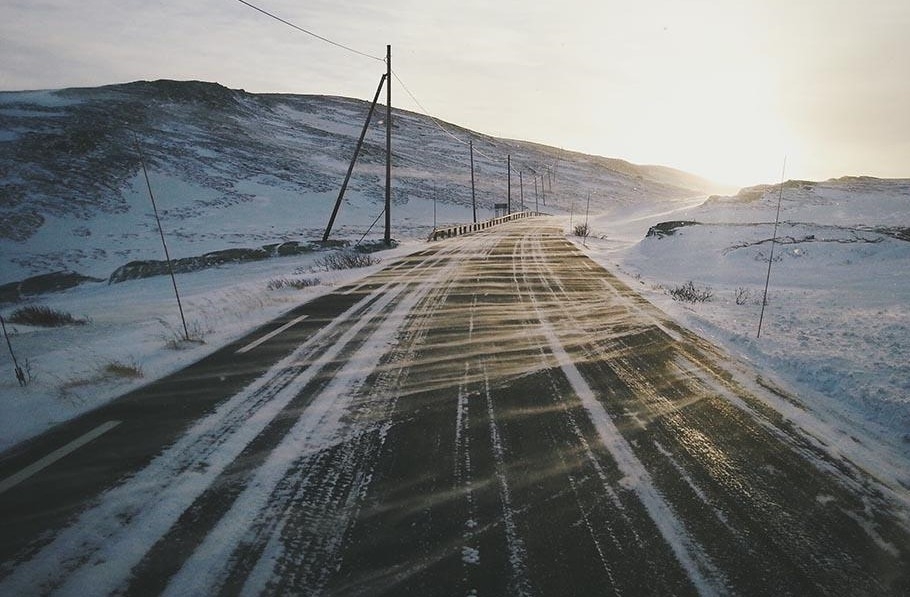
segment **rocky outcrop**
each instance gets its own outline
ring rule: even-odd
[[[62,270],[55,272],[38,275],[8,284],[0,285],[0,302],[11,303],[18,302],[28,297],[51,292],[59,292],[89,282],[103,282],[103,279],[86,276],[73,271]]]
[[[312,252],[318,248],[318,244],[307,242],[290,241],[281,243],[267,245],[257,248],[235,248],[216,251],[199,256],[176,259],[171,261],[174,273],[186,273],[226,264],[250,262],[276,257],[297,255]],[[118,268],[109,276],[108,283],[110,284],[168,274],[168,263],[163,260],[143,260],[130,262]]]
[[[672,236],[678,229],[689,226],[698,225],[698,222],[692,221],[669,221],[659,223],[649,228],[646,237],[662,238],[668,236]]]

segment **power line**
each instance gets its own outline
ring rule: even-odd
[[[428,118],[441,130],[447,135],[456,141],[465,146],[469,145],[469,141],[465,141],[460,138],[445,128],[436,118],[429,114],[429,112],[409,89],[397,73],[393,71],[393,75],[408,95],[420,109],[424,115]],[[486,154],[475,147],[473,151],[490,160],[496,160],[493,157]]]
[[[406,93],[418,107],[424,116],[425,116],[439,128],[444,133],[460,144],[468,146],[470,141],[465,141],[447,129],[434,117],[430,113],[410,90],[397,73],[393,71],[393,76],[399,83]],[[472,148],[474,152],[492,161],[498,161],[498,159],[483,152],[476,147]],[[528,170],[533,173],[537,171],[528,166]],[[512,168],[510,169],[515,172],[520,172],[520,169]]]
[[[468,142],[464,141],[445,128],[437,119],[430,115],[428,111],[415,96],[395,71],[393,71],[393,75],[408,95],[420,109],[424,115],[428,118],[441,130],[447,135],[456,141],[464,145],[468,145]],[[481,153],[478,149],[477,153]]]
[[[236,0],[239,2],[267,16],[292,28],[327,43],[355,54],[381,62],[385,62],[384,58],[379,57],[365,53],[312,32],[261,8],[245,0]]]
[[[236,0],[242,4],[296,30],[339,48],[363,57],[385,63],[385,59],[380,57],[363,52],[315,33],[297,25],[245,0]],[[468,142],[463,140],[448,130],[434,117],[428,111],[411,91],[395,71],[391,72],[394,77],[427,118],[431,120],[439,129],[454,140],[463,145],[468,145]],[[489,160],[496,162],[495,158],[475,148],[474,151]],[[534,168],[527,167],[531,172],[535,172]],[[515,172],[521,171],[510,167]]]

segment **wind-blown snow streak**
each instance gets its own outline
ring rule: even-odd
[[[474,481],[471,457],[470,426],[470,398],[477,395],[468,390],[471,362],[465,362],[464,376],[459,384],[456,412],[456,423],[454,472],[456,481],[463,488],[467,511],[463,534],[465,544],[462,549],[471,554],[471,558],[463,557],[463,561],[467,564],[477,564],[480,559],[480,552],[478,548],[470,545],[476,541],[477,511],[474,494]]]
[[[402,279],[385,284],[362,299],[242,391],[217,408],[215,412],[198,423],[136,476],[104,494],[95,506],[81,514],[75,522],[0,583],[0,594],[26,594],[34,592],[39,582],[42,590],[56,590],[61,594],[81,594],[87,586],[100,593],[111,593],[128,581],[130,571],[191,505],[260,432],[284,409],[303,387],[330,363],[397,299],[410,288]],[[315,400],[297,433],[308,433],[317,420],[342,416],[341,412],[332,415],[330,399]],[[393,312],[400,315],[407,312],[426,290],[426,283],[420,292],[414,292]],[[373,362],[362,363],[353,358],[348,364],[348,370],[361,364],[363,376],[373,369]],[[326,390],[338,393],[344,390],[336,382]],[[353,321],[352,325],[341,334],[338,329],[340,324]],[[371,346],[365,350],[381,355],[381,346]],[[322,354],[315,354],[325,343],[330,345]],[[388,324],[381,330],[388,335]],[[424,266],[438,264],[437,259]]]
[[[165,591],[166,595],[209,594],[218,585],[232,554],[257,517],[250,514],[265,511],[275,489],[295,464],[333,443],[343,440],[343,419],[356,395],[386,352],[389,343],[419,302],[448,272],[448,268],[442,268],[432,278],[400,300],[370,336],[345,363],[342,369],[334,375],[332,382],[317,396],[301,415],[300,419],[262,465],[228,512],[172,580]],[[251,580],[262,582],[272,576],[260,569]],[[244,594],[257,594],[266,588],[245,586]],[[335,523],[342,529],[347,526],[340,520]],[[390,293],[395,298],[400,292]],[[349,435],[357,430],[348,430]]]
[[[519,533],[515,520],[515,511],[512,503],[511,490],[506,476],[505,453],[501,435],[496,420],[486,367],[484,363],[483,368],[484,389],[489,423],[490,436],[494,459],[496,466],[496,476],[499,482],[504,526],[509,553],[509,561],[512,573],[510,588],[513,595],[528,595],[532,594],[528,573],[527,562],[527,551],[522,538]]]
[[[619,470],[624,474],[623,485],[636,493],[651,518],[702,596],[724,593],[719,571],[687,533],[683,524],[660,494],[644,466],[635,455],[631,447],[622,436],[560,342],[551,324],[538,312],[541,327],[553,356],[585,408],[601,440],[614,459]]]
[[[295,364],[307,359],[311,350],[336,330],[338,323],[329,325],[244,390],[197,424],[138,475],[103,495],[98,505],[82,514],[74,524],[60,534],[30,561],[21,565],[0,584],[0,594],[29,594],[38,578],[46,588],[59,587],[60,594],[80,595],[87,586],[100,593],[110,593],[125,581],[131,568],[141,560],[150,546],[163,536],[189,506],[295,396],[303,385],[320,371],[375,317],[401,292],[401,287],[397,292],[375,293],[361,300],[335,322],[340,322],[359,315],[354,324],[323,354],[302,370]]]
[[[620,472],[624,475],[621,484],[636,494],[657,528],[696,588],[701,595],[718,595],[726,593],[722,575],[704,551],[687,532],[683,523],[657,489],[649,473],[620,432],[562,344],[553,325],[546,316],[536,297],[532,293],[530,298],[539,322],[541,332],[553,357],[584,407],[601,441],[613,458]],[[539,240],[532,252],[535,257],[540,255]]]

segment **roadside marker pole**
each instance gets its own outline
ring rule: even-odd
[[[541,194],[543,201],[544,206],[546,206],[546,191],[545,180],[542,174],[541,177]]]
[[[525,208],[523,196],[523,185],[522,172],[519,170],[520,195],[521,211],[525,211]]]
[[[511,214],[511,159],[510,154],[507,154],[507,214]]]
[[[767,297],[772,266],[781,206],[783,189],[786,167],[786,157],[785,155],[783,164],[775,222],[769,258],[763,297],[756,339],[760,338],[764,313],[767,302]]]
[[[144,175],[157,224],[167,263],[179,310],[184,331],[184,340],[189,341],[189,337],[188,330],[177,286],[174,272],[169,254],[151,186],[143,153],[138,138],[134,136],[135,144],[137,150]]]
[[[24,387],[27,383],[26,377],[23,371],[19,365],[12,347],[10,339],[2,316],[0,316],[0,326],[2,326],[2,330],[14,365],[15,375],[20,386]]]
[[[473,140],[469,140],[469,144],[470,156],[471,178],[472,207],[473,209],[473,223],[477,223],[476,199],[475,190],[474,166],[473,151]]]

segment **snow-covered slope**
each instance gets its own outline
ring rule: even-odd
[[[142,146],[172,258],[194,257],[213,251],[321,238],[370,106],[362,101],[334,97],[250,94],[211,83],[154,81],[87,89],[0,93],[0,301],[13,296],[24,300],[0,305],[6,318],[19,306],[39,304],[88,320],[90,325],[46,329],[12,324],[13,346],[33,378],[27,388],[17,387],[10,359],[0,359],[0,450],[196,359],[284,311],[368,270],[309,273],[318,255],[298,255],[177,275],[189,326],[206,344],[185,343],[171,350],[181,325],[168,279],[159,277],[108,285],[104,280],[125,262],[163,258],[135,141]],[[492,217],[493,204],[507,200],[506,155],[512,155],[512,207],[521,207],[520,170],[526,207],[557,213],[579,209],[590,192],[594,209],[609,205],[646,206],[655,201],[707,194],[711,184],[678,170],[574,153],[526,142],[493,138],[405,111],[394,110],[392,235],[403,243],[397,250],[380,254],[382,260],[419,248],[434,224],[466,223],[472,220],[469,139],[473,139],[478,218]],[[332,237],[353,240],[363,235],[380,214],[384,203],[385,147],[384,109],[376,111]],[[59,293],[22,294],[20,280],[68,269],[99,279]],[[269,290],[270,280],[317,276],[320,284],[301,290]],[[141,378],[110,373],[116,363],[142,371]],[[370,236],[383,235],[378,226]]]
[[[174,257],[187,257],[234,247],[255,247],[281,241],[321,238],[369,108],[366,102],[335,97],[253,94],[203,82],[154,81],[85,89],[32,92],[0,92],[0,284],[66,268],[103,279],[126,261],[161,258],[161,250],[136,147],[137,139],[148,160],[152,185]],[[706,194],[711,185],[691,175],[666,168],[634,165],[620,160],[571,153],[531,143],[493,138],[397,109],[393,118],[393,237],[425,237],[434,225],[433,202],[438,199],[436,220],[441,224],[468,221],[472,217],[468,138],[474,140],[478,218],[490,217],[494,203],[506,201],[506,159],[511,154],[513,167],[513,206],[521,203],[518,170],[522,171],[525,204],[535,207],[534,172],[538,174],[539,209],[558,212],[596,188],[595,205],[610,198],[635,199]],[[384,202],[385,146],[384,110],[376,110],[335,230],[342,237],[359,237],[380,214]]]
[[[523,174],[525,204],[535,208],[535,172],[540,210],[564,215],[567,230],[583,220],[590,195],[590,254],[616,269],[666,311],[756,364],[762,375],[792,389],[811,421],[825,420],[845,444],[864,444],[877,459],[873,443],[889,445],[905,465],[910,461],[910,261],[910,180],[847,178],[818,183],[794,180],[784,184],[781,215],[762,337],[755,338],[780,186],[746,188],[733,197],[708,196],[710,184],[675,170],[568,152],[525,142],[492,138],[396,109],[394,136],[393,235],[404,242],[397,255],[418,248],[436,220],[442,225],[472,218],[468,139],[474,140],[479,218],[490,217],[493,203],[506,201],[506,154]],[[215,250],[321,237],[368,108],[364,102],[340,98],[249,94],[208,83],[159,81],[63,91],[0,93],[0,284],[66,268],[103,279],[129,260],[161,258],[161,248],[134,142],[135,132],[148,159],[151,178],[173,257],[189,257]],[[0,449],[197,358],[285,310],[363,272],[317,274],[322,284],[303,290],[268,290],[268,281],[311,268],[315,255],[303,255],[179,275],[190,323],[207,341],[178,351],[166,348],[179,322],[167,279],[155,278],[109,285],[101,281],[27,300],[89,318],[91,325],[58,329],[13,326],[13,343],[34,374],[33,384],[19,389],[7,358],[0,363]],[[336,226],[338,238],[358,239],[381,212],[384,194],[384,132],[377,112]],[[673,302],[665,292],[689,281],[713,289],[713,301],[697,304]],[[145,377],[130,379],[104,373],[113,361],[137,365]],[[521,202],[517,175],[513,175],[513,206]],[[6,317],[19,305],[0,305]]]
[[[910,181],[851,177],[822,182],[790,181],[781,185],[748,188],[731,197],[713,197],[696,205],[646,219],[597,218],[592,225],[595,234],[607,234],[606,240],[587,240],[591,251],[610,266],[619,265],[648,297],[673,315],[756,363],[767,375],[790,387],[810,412],[831,422],[845,443],[880,441],[910,461],[910,242]],[[704,303],[674,302],[666,292],[690,281],[699,289],[711,289],[714,298]],[[771,272],[769,297],[760,338],[756,338],[779,197],[782,207]],[[901,479],[910,487],[906,466]]]

